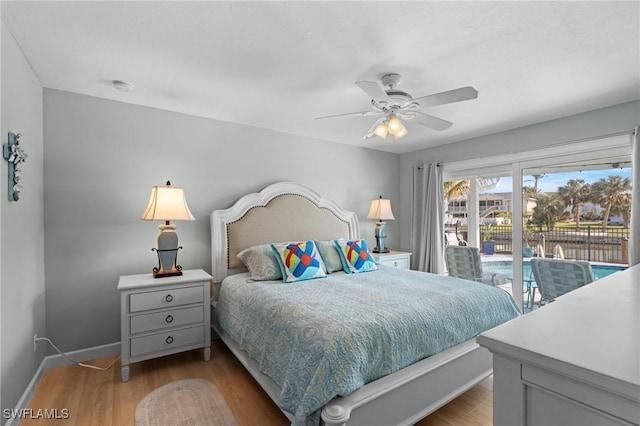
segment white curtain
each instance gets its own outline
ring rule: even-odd
[[[640,126],[637,126],[632,137],[632,198],[631,221],[630,234],[629,238],[630,246],[629,267],[640,263],[640,139],[639,134]]]
[[[444,273],[444,222],[443,218],[444,212],[443,181],[441,167],[436,164],[426,164],[413,167],[413,188],[411,234],[410,240],[412,255],[412,269],[440,274]]]

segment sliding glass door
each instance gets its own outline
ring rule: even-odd
[[[445,164],[444,170],[446,206],[445,225],[446,244],[466,243],[482,250],[482,270],[506,276],[506,283],[499,285],[511,293],[526,313],[540,307],[541,295],[530,269],[530,260],[535,257],[575,259],[590,262],[597,279],[627,267],[629,260],[630,213],[631,205],[631,141],[629,133],[609,137],[559,145],[540,150]]]
[[[632,170],[629,155],[602,158],[528,167],[522,170],[523,209],[522,226],[524,262],[522,266],[524,306],[525,311],[535,309],[545,302],[531,271],[528,259],[533,257],[562,259],[572,259],[590,262],[595,280],[628,267],[632,184],[631,180]]]

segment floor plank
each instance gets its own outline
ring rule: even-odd
[[[158,387],[177,380],[192,378],[202,378],[210,381],[218,387],[241,426],[284,426],[290,424],[287,419],[221,341],[215,341],[212,345],[211,362],[204,362],[202,351],[197,350],[132,364],[129,381],[121,383],[119,360],[109,371],[100,371],[72,365],[51,369],[46,372],[28,407],[35,413],[40,409],[68,410],[68,419],[25,418],[19,425],[26,426],[62,425],[69,426],[133,426],[135,409],[138,403],[144,396]],[[489,377],[467,392],[419,422],[417,426],[492,426],[492,378]],[[95,365],[108,365],[114,360],[113,356],[91,361]]]

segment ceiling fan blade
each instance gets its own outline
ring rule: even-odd
[[[359,86],[371,99],[377,103],[384,102],[391,103],[391,100],[383,89],[378,82],[364,81],[357,81],[355,84]]]
[[[355,116],[372,116],[379,115],[383,114],[383,112],[377,111],[363,111],[359,112],[356,112],[340,114],[333,115],[314,118],[316,120],[342,117]]]
[[[412,119],[417,123],[436,130],[442,131],[447,129],[451,127],[453,123],[427,114],[422,113],[418,111],[412,111]]]
[[[448,91],[417,98],[410,101],[405,105],[416,103],[421,107],[426,107],[458,102],[477,98],[478,92],[471,86],[465,87]]]

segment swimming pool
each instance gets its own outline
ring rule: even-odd
[[[509,260],[494,261],[482,262],[482,267],[484,272],[500,273],[511,277],[513,274],[512,260]],[[613,273],[627,269],[628,267],[624,265],[612,265],[592,264],[592,269],[594,274],[594,278],[597,280]],[[523,277],[530,277],[531,269],[528,261],[523,262]]]

